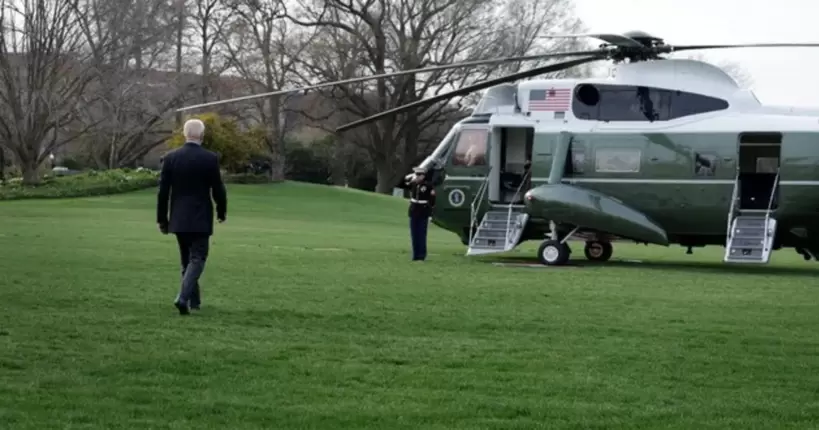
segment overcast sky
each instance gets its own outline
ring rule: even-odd
[[[591,32],[606,32],[621,33],[632,30],[641,30],[662,38],[669,44],[794,43],[819,43],[819,26],[815,23],[819,15],[819,1],[814,0],[675,0],[575,0],[577,13]],[[696,51],[715,61],[723,59],[739,63],[750,75],[753,82],[749,85],[763,104],[806,106],[819,106],[819,47],[813,48],[754,48]]]

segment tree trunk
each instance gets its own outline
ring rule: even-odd
[[[395,187],[394,173],[391,168],[387,163],[376,163],[376,169],[377,177],[376,192],[383,194],[392,194],[393,190]]]
[[[112,138],[110,144],[108,158],[107,169],[116,169],[119,164],[116,142],[114,138]]]
[[[331,162],[331,181],[332,185],[341,186],[345,185],[347,174],[347,164],[348,158],[345,153],[346,142],[341,139],[336,139],[333,145],[333,156]]]
[[[5,184],[6,180],[5,175],[5,164],[6,162],[5,157],[5,153],[3,148],[0,148],[0,184]]]
[[[270,159],[270,178],[271,182],[281,182],[285,180],[285,162],[284,157],[280,156],[276,154],[271,154]]]
[[[185,16],[186,6],[184,0],[178,0],[177,3],[177,29],[175,44],[176,42],[176,60],[175,69],[178,88],[181,88],[181,76],[183,60],[183,54],[184,32],[186,24],[186,14]],[[183,123],[183,115],[180,111],[175,114],[176,128],[182,127]]]
[[[266,110],[267,118],[263,118],[267,128],[267,145],[271,162],[270,179],[273,182],[280,182],[285,180],[286,164],[286,152],[284,140],[284,133],[282,132],[281,109],[282,102],[280,96],[275,96],[267,99],[265,106]],[[268,74],[267,88],[275,88],[274,84],[272,80],[272,75]]]
[[[30,161],[20,163],[23,181],[22,181],[24,185],[35,185],[40,183],[41,179],[39,172],[39,166],[36,162]]]

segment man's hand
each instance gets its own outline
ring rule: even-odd
[[[220,224],[225,222],[226,220],[226,216],[221,216],[223,217],[217,217],[218,224],[219,222]]]
[[[160,232],[165,235],[168,234],[168,225],[166,224],[158,223],[158,227]]]

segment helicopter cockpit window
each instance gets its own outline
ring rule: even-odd
[[[488,139],[489,135],[487,129],[470,129],[466,128],[461,130],[452,159],[453,166],[485,166],[487,162],[486,158]]]

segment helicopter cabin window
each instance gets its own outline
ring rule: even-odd
[[[760,157],[756,159],[756,173],[765,174],[776,174],[779,167],[779,161],[778,157]]]
[[[572,103],[573,114],[579,119],[605,121],[665,121],[691,115],[727,109],[729,104],[723,100],[707,96],[679,91],[640,86],[614,85],[598,85],[584,84],[577,87],[575,91],[575,98],[578,103]]]
[[[671,99],[671,119],[694,115],[728,109],[728,103],[724,100],[712,97],[696,94],[679,91],[673,91]]]
[[[586,157],[585,150],[581,149],[572,150],[571,157],[572,155],[571,173],[576,175],[585,173],[585,167]]]
[[[567,156],[564,168],[564,175],[567,177],[572,177],[581,175],[585,173],[585,166],[584,166],[586,159],[584,150],[572,148]]]
[[[703,153],[694,153],[695,159],[695,176],[701,176],[708,177],[715,176],[717,164],[718,157],[716,155]]]
[[[638,149],[616,149],[600,148],[595,151],[595,171],[602,173],[636,173],[640,171],[641,158],[642,152]]]
[[[469,167],[476,166],[485,166],[487,162],[486,157],[487,147],[489,135],[487,129],[461,129],[452,160],[453,166],[465,166]]]

